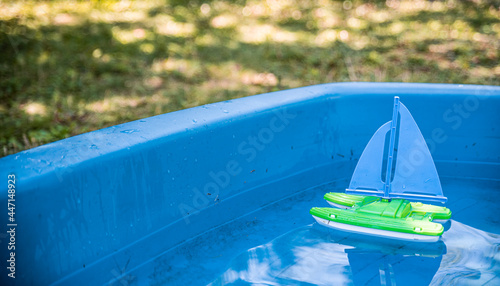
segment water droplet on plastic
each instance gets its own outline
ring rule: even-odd
[[[121,133],[132,134],[130,133],[138,132],[138,130],[136,129],[130,129],[129,130],[125,130],[121,131]]]
[[[230,111],[224,110],[223,111],[224,113],[228,113]]]
[[[193,124],[196,124],[198,122],[196,121],[198,120],[194,119],[192,120]]]

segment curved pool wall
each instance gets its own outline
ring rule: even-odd
[[[132,270],[192,238],[255,210],[305,189],[350,177],[357,161],[370,137],[380,125],[390,120],[393,96],[398,95],[411,112],[428,142],[441,177],[464,177],[500,181],[500,87],[489,86],[426,84],[372,83],[339,83],[313,86],[259,95],[197,107],[144,119],[80,135],[32,149],[0,159],[0,169],[3,180],[0,205],[4,206],[2,228],[4,235],[7,222],[7,175],[15,174],[15,212],[16,279],[9,279],[3,266],[1,280],[21,285],[78,284],[95,285],[115,282]],[[8,245],[9,237],[1,236],[2,266],[9,256]]]

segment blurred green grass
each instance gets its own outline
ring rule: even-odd
[[[1,156],[78,134],[137,119],[209,103],[272,91],[329,82],[356,81],[427,82],[477,84],[498,84],[500,76],[500,12],[498,2],[489,0],[456,1],[290,1],[275,0],[259,1],[212,1],[155,0],[147,1],[0,1],[0,134]]]

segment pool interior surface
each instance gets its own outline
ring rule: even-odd
[[[309,213],[310,207],[329,207],[323,199],[324,192],[341,191],[348,185],[348,178],[321,186],[301,191],[191,239],[158,257],[134,269],[123,269],[125,273],[114,282],[118,284],[177,285],[299,285],[424,285],[435,284],[500,285],[500,224],[497,200],[500,189],[500,181],[490,180],[441,177],[443,190],[448,199],[446,206],[453,210],[452,219],[445,228],[449,228],[438,243],[424,243],[406,242],[354,234],[326,228],[317,224]]]

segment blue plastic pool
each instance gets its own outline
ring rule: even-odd
[[[439,284],[500,285],[500,223],[498,203],[500,192],[500,88],[491,86],[373,83],[343,83],[320,85],[260,95],[198,107],[144,119],[69,138],[0,159],[1,176],[4,180],[0,205],[4,205],[0,249],[2,260],[1,285],[200,285],[245,284],[264,285],[418,285]],[[399,242],[340,232],[318,226],[308,212],[312,206],[329,206],[322,198],[325,192],[342,191],[347,187],[357,160],[374,131],[390,119],[392,98],[399,95],[412,113],[431,150],[452,215],[452,220],[439,243],[428,244]],[[12,227],[15,231],[15,279],[8,277],[9,241]],[[8,216],[8,175],[15,176],[15,215]]]

